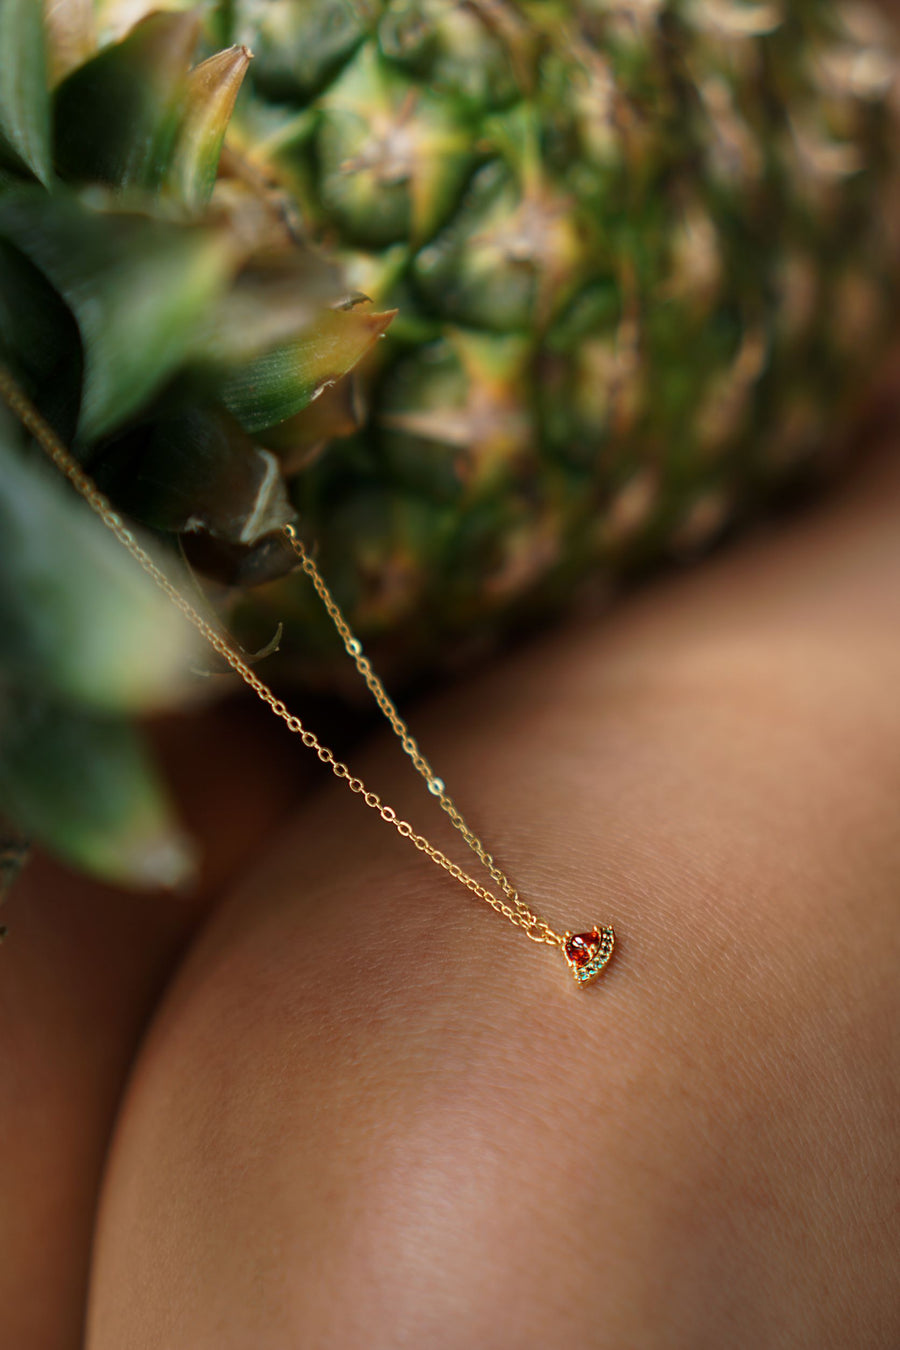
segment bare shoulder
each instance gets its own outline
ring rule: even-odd
[[[897,1017],[900,744],[897,510],[896,471],[886,467],[880,486],[655,592],[600,625],[577,625],[422,710],[417,725],[439,771],[531,904],[559,928],[614,922],[621,940],[607,973],[590,990],[576,990],[557,951],[536,945],[449,880],[339,788],[305,807],[272,855],[241,886],[185,964],[140,1056],[107,1174],[94,1273],[89,1349],[385,1346],[471,1347],[793,1347],[886,1350],[900,1338],[895,1123],[900,1113]],[[440,818],[387,743],[372,748],[360,768],[387,800],[443,846]]]

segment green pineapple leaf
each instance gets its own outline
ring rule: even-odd
[[[200,530],[235,545],[251,545],[295,518],[275,455],[255,445],[235,420],[213,405],[195,404],[168,414],[161,410],[149,427],[139,427],[104,456],[102,481],[123,509],[154,528],[169,532],[190,533]]]
[[[311,326],[327,310],[348,306],[360,297],[358,292],[348,293],[346,281],[333,263],[317,250],[305,244],[285,244],[282,236],[272,245],[263,244],[245,263],[230,289],[210,316],[205,330],[198,340],[197,352],[205,363],[219,370],[241,367],[292,341]]]
[[[155,585],[123,553],[122,546],[69,490],[52,467],[24,452],[10,421],[0,420],[0,667],[3,681],[46,690],[55,700],[79,702],[97,711],[138,711],[183,702],[199,639]]]
[[[249,433],[261,432],[296,414],[356,365],[385,332],[396,312],[373,313],[363,306],[350,309],[327,310],[299,336],[263,355],[230,375],[223,384],[222,395],[225,404]]]
[[[43,5],[35,0],[0,0],[0,158],[15,167],[27,169],[46,185],[52,180],[51,123],[47,75],[47,60],[43,22]]]
[[[166,175],[187,94],[190,65],[199,34],[200,18],[196,13],[153,13],[141,21],[119,42],[109,46],[74,71],[59,85],[55,100],[56,155],[59,174],[76,182],[99,182],[122,188],[158,189]]]
[[[219,296],[225,291],[236,262],[236,245],[223,231],[197,226],[180,225],[131,212],[104,211],[105,200],[87,201],[61,192],[51,196],[25,189],[0,199],[0,236],[9,239],[42,271],[71,307],[79,327],[84,347],[85,370],[79,436],[87,442],[104,434],[134,413],[184,362],[200,329]]]
[[[138,733],[126,723],[58,706],[20,690],[0,687],[0,808],[24,834],[35,839],[63,859],[107,881],[137,887],[170,887],[188,882],[194,870],[193,851],[173,815],[155,767]]]
[[[70,417],[77,408],[81,361],[79,336],[72,315],[42,274],[12,245],[0,239],[0,359],[15,369],[17,375],[31,390],[40,395],[45,411],[56,424],[56,412],[68,405]],[[67,435],[73,427],[60,428]]]

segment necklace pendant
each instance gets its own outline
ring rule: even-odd
[[[615,943],[614,929],[610,926],[594,926],[591,931],[577,934],[565,933],[562,950],[576,983],[583,986],[596,980],[608,964],[612,956]]]

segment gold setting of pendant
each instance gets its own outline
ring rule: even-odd
[[[611,959],[615,945],[615,932],[611,926],[599,926],[595,925],[591,931],[577,934],[565,933],[562,950],[576,984],[583,986],[595,981],[603,972]]]

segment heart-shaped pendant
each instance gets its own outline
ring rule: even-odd
[[[611,926],[595,926],[591,931],[577,934],[565,933],[562,950],[570,969],[577,984],[584,985],[593,981],[602,973],[612,956],[615,943],[615,933]]]

